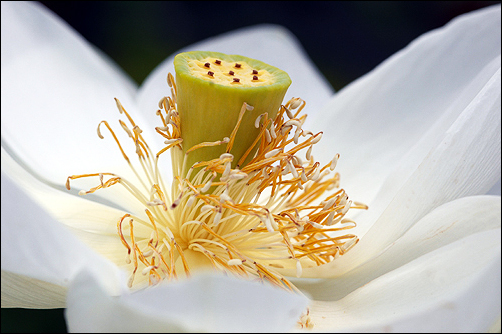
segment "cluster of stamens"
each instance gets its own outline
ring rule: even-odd
[[[313,159],[312,148],[321,138],[322,132],[315,134],[301,129],[307,116],[300,114],[306,103],[298,98],[292,99],[281,107],[276,117],[272,120],[266,113],[259,116],[254,125],[261,130],[253,144],[232,169],[235,157],[230,153],[244,114],[254,109],[244,102],[233,132],[219,141],[201,143],[183,151],[180,119],[176,109],[176,86],[170,73],[167,81],[171,89],[171,97],[164,97],[159,103],[158,115],[164,125],[155,129],[164,138],[166,146],[154,155],[142,136],[141,131],[117,99],[118,110],[125,114],[130,125],[120,120],[121,127],[133,141],[144,174],[142,178],[130,161],[109,124],[103,120],[98,127],[98,135],[103,138],[99,127],[104,124],[116,141],[124,158],[141,181],[140,185],[133,184],[122,177],[111,173],[98,173],[69,176],[67,182],[68,190],[70,180],[86,177],[99,177],[100,184],[80,194],[92,193],[119,183],[145,207],[145,215],[124,214],[117,222],[118,235],[127,252],[125,262],[131,267],[130,286],[137,280],[152,285],[164,279],[169,280],[191,275],[194,268],[186,256],[189,251],[203,256],[214,270],[270,283],[285,289],[298,291],[285,277],[292,274],[301,277],[303,269],[325,264],[344,254],[359,241],[356,235],[338,233],[355,227],[355,222],[344,217],[349,209],[367,209],[364,204],[351,201],[343,189],[335,191],[339,186],[339,173],[331,174],[339,158],[338,154],[324,167]],[[201,148],[223,144],[226,152],[213,159],[187,166],[186,157]],[[168,150],[172,153],[174,178],[170,190],[165,186],[158,168],[158,157]],[[250,161],[244,164],[251,152],[255,152]],[[305,151],[304,159],[298,154]],[[144,274],[138,277],[137,270]]]

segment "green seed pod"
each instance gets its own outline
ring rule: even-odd
[[[204,142],[214,142],[221,141],[226,137],[230,137],[238,121],[240,112],[244,102],[254,108],[245,112],[230,153],[234,155],[233,168],[259,135],[260,129],[255,127],[255,121],[259,115],[266,113],[273,119],[278,111],[291,81],[287,73],[277,68],[257,60],[237,55],[227,55],[222,53],[205,51],[195,51],[178,54],[174,60],[176,76],[176,90],[177,108],[180,118],[184,153],[194,146]],[[218,158],[226,149],[226,144],[199,148],[188,153],[187,160],[187,167],[201,161],[207,161]],[[247,158],[244,164],[251,160],[254,150]]]

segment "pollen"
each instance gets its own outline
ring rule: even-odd
[[[295,97],[279,107],[273,118],[267,113],[258,113],[248,125],[245,116],[254,112],[254,107],[244,102],[232,130],[213,141],[206,141],[187,147],[182,135],[184,128],[178,111],[176,83],[170,73],[167,80],[172,94],[160,100],[158,110],[159,126],[154,129],[165,146],[157,152],[153,151],[142,136],[143,130],[132,119],[120,102],[116,100],[119,111],[126,118],[119,121],[119,130],[124,132],[136,159],[130,158],[115,131],[105,120],[100,123],[110,136],[98,129],[98,136],[103,139],[110,137],[116,142],[119,153],[139,180],[132,181],[116,174],[102,172],[69,176],[65,185],[70,190],[70,182],[82,178],[96,178],[96,186],[79,192],[85,196],[118,185],[143,207],[143,212],[126,213],[115,221],[117,236],[124,248],[120,265],[130,273],[129,286],[137,288],[192,276],[201,270],[212,270],[245,279],[255,280],[291,291],[300,292],[287,277],[302,277],[307,269],[327,264],[342,256],[358,243],[358,236],[348,232],[357,224],[346,216],[350,210],[368,208],[362,203],[351,200],[345,190],[339,188],[340,175],[334,171],[340,155],[336,154],[325,166],[313,158],[313,147],[322,140],[322,131],[315,134],[303,128],[307,115],[302,112],[307,102]],[[229,76],[230,71],[267,78],[267,71],[252,69],[244,60],[237,63],[214,58],[205,58],[199,63],[194,62],[193,67],[205,69],[200,76],[219,78]],[[259,131],[247,149],[240,157],[230,152],[238,139],[237,132],[248,126]],[[208,159],[188,164],[189,157],[208,147],[223,147],[223,153]],[[169,180],[162,175],[159,162],[168,150],[171,154],[173,178]],[[254,78],[246,79],[240,75],[230,80],[244,84]],[[305,318],[306,327],[310,326],[310,320]]]

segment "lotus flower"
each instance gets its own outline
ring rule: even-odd
[[[182,50],[206,50],[247,55],[286,70],[294,81],[287,95],[303,97],[309,117],[305,124],[325,134],[316,147],[322,161],[340,152],[338,167],[342,186],[351,197],[369,205],[369,210],[352,214],[360,241],[351,250],[328,264],[304,269],[302,279],[290,279],[309,298],[257,283],[214,274],[200,274],[184,280],[133,290],[128,287],[128,274],[120,269],[124,253],[118,252],[117,217],[139,205],[112,188],[84,197],[63,188],[67,176],[97,170],[128,174],[113,141],[101,141],[94,133],[101,120],[117,117],[114,97],[118,97],[141,128],[148,143],[155,143],[156,110],[158,100],[167,94],[166,75],[172,71],[173,56],[161,63],[139,89],[107,58],[70,29],[65,23],[36,3],[2,3],[2,307],[66,308],[66,318],[70,331],[282,331],[294,329],[299,319],[319,330],[344,331],[483,331],[500,328],[501,206],[500,195],[501,123],[500,5],[458,17],[443,28],[427,33],[366,75],[334,95],[289,32],[278,26],[256,26],[213,38]],[[161,165],[164,179],[173,178],[168,167]],[[93,187],[83,181],[78,187]]]

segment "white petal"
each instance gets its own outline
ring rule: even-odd
[[[398,238],[408,229],[432,209],[444,203],[460,197],[484,193],[500,178],[501,126],[501,101],[500,96],[501,84],[500,67],[498,72],[473,102],[465,110],[445,134],[443,139],[435,145],[415,168],[410,164],[406,164],[388,179],[377,200],[373,202],[371,211],[364,216],[359,217],[362,224],[368,226],[372,223],[371,228],[362,237],[359,244],[340,260],[351,266],[355,266],[375,256]]]
[[[47,185],[26,172],[2,151],[2,172],[9,176],[17,186],[21,189],[57,221],[67,226],[71,233],[91,248],[119,266],[125,265],[124,258],[126,250],[118,236],[117,229],[117,222],[127,213],[133,214],[147,221],[144,211],[145,207],[136,200],[130,203],[123,201],[128,211],[121,210],[103,204],[91,194],[84,196],[76,195],[64,189],[55,189]],[[141,224],[136,224],[134,233],[137,239],[149,238],[152,230]],[[7,217],[6,224],[16,221],[17,212],[6,204],[1,212]],[[124,229],[124,235],[129,236],[129,229]],[[110,188],[103,191],[109,193]]]
[[[317,328],[344,331],[397,332],[480,332],[488,330],[500,313],[500,267],[500,229],[477,233],[429,253],[395,270],[372,281],[340,300],[333,302],[315,302],[311,308],[312,317]]]
[[[326,161],[337,152],[341,154],[337,167],[341,175],[341,186],[356,200],[370,204],[381,188],[386,177],[393,174],[395,167],[404,162],[411,160],[416,167],[429,152],[432,146],[450,127],[470,103],[477,103],[478,94],[500,67],[500,6],[495,6],[457,18],[443,28],[432,31],[420,37],[404,49],[388,59],[373,71],[353,83],[338,93],[315,121],[318,125],[316,130],[324,130],[324,137],[318,146],[321,150],[319,157],[325,156]],[[409,153],[419,141],[422,146]]]
[[[200,275],[184,281],[159,285],[132,293],[125,291],[118,297],[111,297],[99,284],[94,276],[84,271],[69,288],[66,315],[69,330],[73,332],[176,332],[182,331],[199,332],[274,332],[292,329],[308,302],[305,297],[290,293],[263,285],[221,276],[212,276]]]
[[[292,33],[280,26],[264,24],[241,29],[220,35],[183,48],[168,58],[155,69],[144,82],[140,88],[138,101],[141,108],[146,111],[155,110],[157,102],[169,92],[166,80],[168,71],[174,75],[173,59],[175,55],[181,52],[198,50],[222,52],[229,54],[238,54],[264,61],[285,71],[291,76],[292,83],[285,97],[286,101],[293,97],[300,97],[308,102],[304,110],[311,115],[319,113],[321,107],[327,102],[334,92],[331,86],[309,58],[296,38]]]
[[[119,114],[113,98],[117,96],[134,115],[136,88],[132,81],[104,55],[94,48],[64,22],[38,3],[2,2],[2,74],[2,145],[47,181],[63,185],[67,175],[102,171],[124,161],[110,134],[104,131],[105,140],[100,140],[96,133],[98,123],[104,119],[115,121]],[[123,132],[118,123],[112,122],[113,126]]]
[[[92,251],[78,240],[71,233],[30,198],[25,195],[11,179],[2,172],[1,180],[2,194],[2,200],[1,223],[2,227],[1,240],[1,266],[3,271],[25,276],[64,287],[68,284],[76,273],[84,268],[98,272],[103,279],[103,283],[110,290],[114,289],[119,273],[117,267]]]
[[[15,307],[30,308],[64,308],[66,305],[66,288],[61,286],[52,284],[24,276],[15,274],[10,272],[1,271],[1,304],[2,308],[11,308]]]

